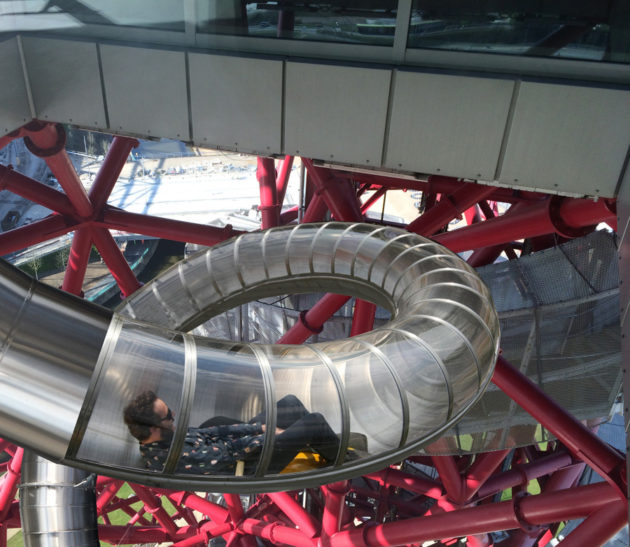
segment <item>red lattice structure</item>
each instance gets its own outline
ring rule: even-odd
[[[586,519],[565,538],[566,545],[601,545],[627,522],[626,456],[610,446],[548,397],[500,356],[493,379],[494,384],[531,415],[558,439],[545,445],[459,456],[417,456],[368,476],[295,492],[261,493],[244,498],[234,493],[210,497],[191,492],[178,492],[130,484],[132,496],[118,495],[124,482],[101,476],[96,482],[97,512],[104,522],[99,527],[100,540],[113,544],[171,542],[178,547],[208,544],[212,538],[222,537],[229,545],[255,546],[257,537],[267,544],[303,546],[329,545],[336,547],[419,545],[433,539],[450,546],[461,540],[472,546],[493,545],[492,531],[508,531],[502,546],[545,546],[566,520]],[[435,175],[422,180],[336,170],[315,165],[310,159],[301,158],[308,173],[306,209],[301,222],[321,221],[326,215],[341,221],[362,221],[366,210],[390,189],[418,190],[423,194],[424,212],[405,229],[432,238],[454,251],[474,250],[468,261],[473,267],[491,263],[503,252],[515,259],[524,239],[535,249],[546,248],[554,238],[572,238],[591,232],[600,221],[616,227],[615,201],[568,198],[489,186]],[[62,289],[80,296],[92,244],[96,247],[126,297],[141,287],[108,229],[211,246],[236,234],[231,227],[221,228],[131,213],[110,206],[107,202],[136,139],[116,136],[88,194],[85,190],[65,151],[65,133],[61,125],[33,122],[0,141],[0,149],[13,139],[23,138],[31,153],[43,157],[64,191],[58,191],[14,171],[10,166],[0,166],[0,187],[55,211],[44,219],[0,234],[0,254],[4,255],[71,232],[75,232]],[[296,221],[298,210],[281,211],[293,159],[287,156],[278,166],[272,158],[258,158],[262,229]],[[19,484],[22,449],[2,440],[0,449],[6,456],[0,468],[4,474],[0,486],[0,546],[6,545],[7,530],[21,526],[16,494]],[[282,336],[281,343],[302,343],[349,299],[343,295],[327,295]],[[354,313],[351,335],[371,330],[374,318],[374,305],[358,301]],[[586,465],[602,476],[606,481],[585,486],[577,485]],[[109,515],[119,510],[129,516],[127,525],[113,525]],[[451,220],[464,215],[468,223],[464,228],[445,231]],[[528,483],[537,479],[541,493],[528,496]],[[510,203],[508,211],[499,216],[492,202]],[[435,471],[433,479],[418,473],[416,464]],[[368,190],[375,192],[362,204],[360,196]],[[501,501],[501,492],[512,489],[510,498]]]

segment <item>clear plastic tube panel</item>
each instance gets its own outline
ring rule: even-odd
[[[478,400],[491,378],[499,344],[499,324],[489,291],[470,266],[457,256],[432,241],[396,228],[332,222],[285,227],[241,235],[181,262],[131,296],[114,313],[35,282],[5,263],[1,263],[0,298],[2,304],[0,366],[0,434],[59,462],[142,483],[167,487],[228,492],[289,490],[364,474],[405,458],[446,431]],[[211,317],[246,302],[274,295],[324,291],[354,296],[380,305],[391,311],[391,320],[385,326],[349,339],[305,345],[264,345],[203,338],[189,332]],[[240,476],[182,465],[189,428],[217,418],[244,424],[264,415],[267,432],[260,437],[261,445]],[[335,454],[313,459],[307,466],[291,465],[279,472],[274,463],[275,429],[281,419],[277,404],[288,396],[297,397],[308,411],[323,418],[339,440]],[[123,408],[140,393],[152,390],[172,411],[173,425],[168,441],[168,457],[149,468],[123,420]]]

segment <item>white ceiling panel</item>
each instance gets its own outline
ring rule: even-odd
[[[0,43],[0,74],[2,74],[2,84],[0,88],[0,135],[4,135],[16,129],[32,119],[29,106],[21,61],[16,37],[11,39]]]
[[[422,73],[396,72],[395,79],[390,124],[385,164],[389,168],[410,171],[487,180],[494,179],[510,105],[514,84],[511,80]]]
[[[158,137],[165,137],[183,140],[190,140],[189,127],[185,53],[181,52],[107,45],[102,45],[101,50],[102,64],[110,126],[112,130]]]
[[[202,146],[215,147],[260,154],[281,154],[282,86],[282,61],[191,53],[189,57],[193,135],[194,142]]]
[[[573,194],[613,197],[630,142],[630,91],[532,82],[523,82],[520,88],[499,181],[506,184]]]
[[[105,117],[96,44],[91,43],[31,37],[22,37],[29,81],[31,87],[36,117],[40,119],[100,128],[105,127]]]
[[[286,67],[285,108],[285,138],[284,149],[287,154],[298,155],[330,161],[380,167],[386,123],[391,70],[287,62]]]

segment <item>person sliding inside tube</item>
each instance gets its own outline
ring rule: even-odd
[[[238,461],[245,461],[248,474],[253,472],[252,467],[260,456],[266,433],[265,416],[262,412],[247,423],[243,423],[224,417],[216,417],[206,421],[199,428],[192,427],[188,428],[181,454],[175,472],[197,474],[234,474]],[[308,412],[297,396],[288,395],[277,403],[277,427],[273,454],[267,473],[272,474],[281,472],[293,459],[296,455],[305,450],[315,450],[330,466],[335,462],[339,448],[339,439],[321,414]],[[130,432],[140,442],[140,451],[147,469],[155,471],[162,471],[168,454],[174,433],[174,415],[169,406],[152,391],[145,391],[136,397],[124,410],[123,415]]]

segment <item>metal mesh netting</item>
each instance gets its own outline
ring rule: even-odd
[[[478,272],[492,293],[501,324],[501,345],[504,357],[523,372],[563,407],[580,419],[594,421],[607,419],[621,386],[618,275],[615,239],[610,232],[600,231],[553,248],[526,256],[518,260],[499,263],[480,268]],[[551,435],[496,387],[492,383],[481,399],[452,430],[437,442],[425,448],[425,452],[436,454],[473,453],[527,445],[552,439]],[[311,308],[322,295],[307,294],[272,298],[247,304],[215,317],[195,330],[195,334],[271,344],[297,321],[300,312]],[[312,337],[311,342],[349,337],[354,300],[350,300],[325,324],[322,332]],[[389,319],[388,311],[378,308],[375,324],[380,325]]]

